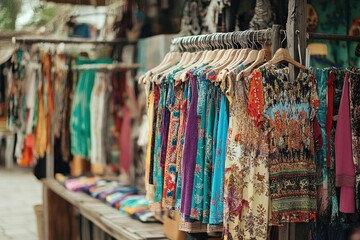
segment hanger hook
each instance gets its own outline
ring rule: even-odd
[[[255,40],[255,34],[256,32],[252,30],[252,48],[255,48],[256,43]]]
[[[250,37],[251,33],[250,35],[251,31],[252,30],[247,30],[247,37],[248,41],[247,39],[248,47],[251,48],[252,47],[251,42],[251,35]]]
[[[266,38],[265,44],[266,46],[266,43],[271,44],[271,29],[269,29],[271,28],[267,29],[266,36],[267,40]]]
[[[286,39],[286,30],[281,30],[280,33],[281,33],[285,36],[284,37],[281,42],[280,46],[282,47],[284,42]]]

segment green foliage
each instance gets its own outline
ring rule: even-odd
[[[39,27],[43,26],[52,20],[57,14],[59,10],[59,7],[54,4],[43,3],[39,3],[33,10],[34,12],[33,16],[29,23],[24,26],[27,27]]]
[[[0,0],[0,30],[15,30],[16,22],[16,20],[21,10],[22,4],[22,0]]]

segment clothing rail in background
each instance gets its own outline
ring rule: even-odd
[[[344,35],[332,34],[314,33],[308,33],[308,34],[307,38],[310,39],[334,40],[341,41],[347,41],[360,42],[360,36],[354,36]]]
[[[115,45],[119,45],[123,44],[133,45],[137,43],[136,41],[132,42],[129,41],[125,39],[122,39],[110,41],[106,41],[90,40],[79,38],[64,39],[58,38],[51,38],[44,36],[46,37],[13,37],[12,40],[13,43],[25,44],[46,43],[53,43],[78,44],[94,44],[99,45],[97,44]]]
[[[136,69],[140,67],[140,64],[136,64],[118,63],[115,63],[111,64],[93,64],[75,65],[73,68],[73,69],[78,70],[87,70],[92,69],[102,71],[122,70],[132,70]]]
[[[273,27],[271,28],[260,30],[254,30],[238,31],[226,33],[216,33],[200,35],[192,36],[177,37],[172,40],[172,46],[175,46],[180,52],[187,51],[203,50],[211,48],[227,48],[232,47],[234,48],[239,46],[244,47],[249,47],[249,44],[255,44],[257,43],[261,45],[263,44],[270,43],[273,54],[280,46],[280,33],[281,25],[273,25]]]

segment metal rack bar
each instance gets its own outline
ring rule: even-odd
[[[254,30],[238,31],[226,33],[216,33],[200,35],[193,36],[177,37],[172,40],[172,46],[178,49],[180,52],[185,51],[190,51],[203,50],[211,48],[227,48],[231,46],[235,48],[239,46],[244,48],[249,47],[249,43],[259,43],[257,44],[271,43],[271,50],[273,55],[277,49],[281,47],[280,38],[280,33],[281,25],[273,25],[272,28],[265,29],[261,30]]]
[[[177,47],[181,50],[190,50],[196,48],[202,49],[204,44],[208,44],[216,46],[221,46],[225,48],[230,45],[233,45],[237,43],[241,45],[246,44],[253,42],[258,43],[262,43],[266,41],[270,42],[273,38],[272,33],[272,28],[261,30],[254,30],[238,31],[226,33],[216,33],[200,35],[192,36],[178,37],[173,39],[172,44]]]
[[[124,39],[115,40],[111,41],[105,41],[91,40],[80,38],[62,39],[58,38],[40,37],[13,37],[12,40],[13,43],[27,44],[42,43],[51,43],[58,44],[56,43],[75,44],[94,44],[99,45],[97,44],[116,45],[125,44],[132,45],[138,43],[136,42],[129,42],[128,40]]]
[[[332,34],[314,33],[308,33],[307,36],[308,39],[316,39],[329,40],[342,41],[359,42],[360,42],[360,36],[354,36],[344,35]]]

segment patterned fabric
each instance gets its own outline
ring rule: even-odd
[[[315,156],[317,171],[317,177],[318,193],[317,197],[318,201],[318,209],[319,215],[318,217],[326,215],[329,206],[328,191],[328,172],[327,161],[328,137],[326,133],[327,107],[328,107],[327,100],[327,83],[329,76],[329,71],[326,70],[314,69],[314,72],[316,76],[317,92],[319,99],[319,108],[317,112],[316,111],[316,116],[320,125],[322,135],[323,143],[322,148],[317,151]]]
[[[180,34],[185,36],[188,35],[197,35],[205,33],[208,33],[208,28],[206,25],[206,20],[205,18],[207,13],[207,9],[209,5],[210,1],[206,0],[187,0],[185,2],[182,19],[181,22],[181,30]]]
[[[176,183],[177,171],[176,164],[177,156],[178,134],[180,126],[180,104],[182,100],[183,94],[183,88],[182,84],[174,85],[174,80],[170,84],[168,98],[168,107],[170,111],[170,118],[169,133],[167,143],[167,148],[165,165],[163,197],[163,207],[168,209],[175,207],[175,197]]]
[[[203,206],[205,200],[209,200],[204,198],[204,179],[205,145],[206,141],[205,138],[205,134],[207,122],[207,116],[206,118],[207,110],[207,103],[208,88],[209,82],[205,79],[199,76],[197,82],[198,93],[199,97],[198,98],[197,110],[198,120],[200,122],[198,132],[197,150],[195,170],[194,176],[193,191],[193,195],[191,207],[191,218],[197,220],[202,221],[204,217],[208,219],[208,212],[204,211]],[[205,216],[202,215],[205,214]]]
[[[353,161],[357,172],[359,172],[360,168],[359,160],[360,158],[360,77],[359,72],[355,72],[357,73],[349,73],[349,80],[350,86],[349,84],[350,102],[351,123],[352,129],[352,141]]]
[[[224,209],[224,239],[266,239],[267,234],[269,202],[269,175],[267,158],[268,150],[266,139],[262,129],[256,127],[252,119],[248,116],[247,103],[247,78],[240,81],[235,81],[235,77],[241,68],[229,75],[229,87],[227,96],[229,100],[229,127],[228,134],[227,153],[225,165],[225,202]],[[260,76],[260,71],[255,71],[248,78],[253,79]]]
[[[181,167],[183,154],[184,141],[185,141],[184,137],[187,115],[188,105],[187,105],[189,93],[188,93],[190,88],[188,86],[188,82],[185,82],[184,85],[183,95],[180,107],[180,121],[179,132],[178,136],[176,152],[177,152],[176,167],[177,172],[176,187],[176,195],[175,208],[176,210],[180,210],[181,198],[181,188],[182,178],[181,180],[182,171]]]
[[[162,137],[161,130],[163,122],[163,118],[164,110],[166,103],[167,88],[166,83],[163,83],[160,87],[160,97],[157,109],[157,119],[155,131],[155,138],[154,155],[153,159],[154,159],[153,173],[154,179],[155,191],[154,202],[162,202],[163,182],[163,169],[160,164],[161,154],[161,149]]]
[[[215,156],[214,145],[215,144],[214,133],[217,125],[215,125],[215,116],[216,104],[219,105],[219,101],[216,100],[220,97],[216,96],[217,90],[214,84],[210,83],[208,87],[208,91],[207,100],[208,105],[206,113],[206,117],[205,142],[205,146],[204,169],[204,176],[203,195],[204,199],[203,204],[203,223],[209,223],[211,191],[213,166],[213,160]]]
[[[287,78],[288,74],[286,69],[280,69],[276,71],[271,67],[261,69],[261,75],[252,78],[252,81],[262,81],[260,89],[250,89],[250,95],[257,91],[262,91],[264,96],[264,101],[263,116],[267,119],[264,123],[265,132],[268,132],[270,185],[271,209],[271,223],[277,225],[287,222],[308,222],[316,217],[316,168],[314,158],[314,144],[312,128],[312,120],[319,105],[316,89],[314,72],[308,71],[301,71],[295,81],[291,82]],[[256,121],[260,120],[253,115]]]

